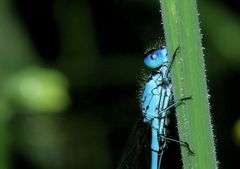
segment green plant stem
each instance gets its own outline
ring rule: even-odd
[[[195,154],[191,154],[183,145],[181,148],[184,167],[186,169],[213,169],[217,168],[216,156],[213,135],[210,114],[207,89],[206,80],[204,61],[201,43],[201,37],[198,19],[196,0],[160,0],[165,36],[169,54],[171,57],[173,52],[179,45],[180,51],[177,56],[173,66],[172,73],[175,101],[186,96],[192,96],[192,99],[185,101],[185,103],[177,107],[177,117],[180,140],[188,142]]]

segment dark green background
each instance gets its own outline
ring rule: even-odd
[[[143,65],[142,61],[144,50],[163,37],[159,2],[155,0],[151,1],[145,0],[36,0],[0,0],[0,141],[0,169],[109,169],[116,168],[125,147],[129,133],[140,111],[138,101],[139,87],[141,82]],[[205,58],[213,126],[216,140],[219,165],[221,169],[235,168],[239,165],[240,127],[239,101],[240,55],[240,8],[235,1],[213,1],[199,0],[198,5]],[[168,161],[165,168],[181,168],[178,163]]]

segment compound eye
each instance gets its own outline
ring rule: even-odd
[[[153,53],[155,54],[152,54],[151,57],[152,59],[156,59],[157,58],[157,54]]]
[[[148,67],[153,69],[157,68],[162,65],[164,61],[166,56],[164,55],[163,55],[165,51],[164,49],[156,49],[158,50],[153,50],[148,53],[147,54],[147,55],[144,60],[144,62]]]

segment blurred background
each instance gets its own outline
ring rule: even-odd
[[[150,1],[144,0],[39,0],[0,0],[0,159],[0,169],[109,169],[116,168],[127,142],[128,136],[140,111],[137,96],[144,66],[142,62],[144,51],[150,44],[163,36],[159,2],[155,0]],[[199,0],[198,4],[205,57],[213,125],[216,140],[219,165],[221,169],[229,169],[239,167],[240,143],[240,113],[239,109],[240,81],[240,6],[233,0],[211,1]],[[176,168],[175,162],[169,162]]]

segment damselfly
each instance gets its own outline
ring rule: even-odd
[[[152,72],[149,76],[145,84],[141,99],[142,118],[136,124],[132,134],[132,139],[130,143],[129,148],[122,160],[118,169],[142,169],[140,168],[149,169],[161,169],[161,163],[164,151],[167,147],[167,142],[171,141],[186,145],[191,153],[192,152],[189,147],[187,143],[172,139],[168,137],[166,127],[168,126],[169,118],[168,120],[169,109],[181,103],[185,100],[191,98],[188,97],[181,99],[175,103],[173,101],[172,85],[171,81],[170,72],[171,66],[179,48],[176,49],[170,63],[167,53],[167,47],[163,47],[151,50],[147,52],[145,57],[144,62],[148,67],[152,69]],[[146,143],[146,141],[149,136],[151,139],[150,143]],[[150,154],[150,158],[144,158],[144,156],[149,156],[146,154]],[[147,146],[151,145],[151,149],[148,151]],[[142,125],[140,124],[145,123]],[[150,133],[149,131],[150,126]]]

